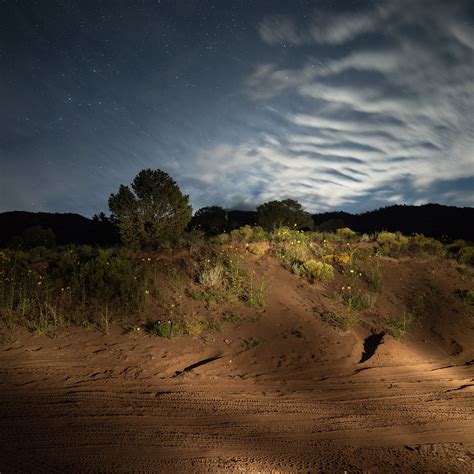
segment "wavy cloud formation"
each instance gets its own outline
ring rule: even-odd
[[[208,183],[227,177],[218,193],[227,194],[229,175],[239,169],[248,178],[246,193],[249,203],[290,196],[296,197],[310,209],[342,207],[360,209],[395,202],[419,203],[433,201],[462,205],[474,205],[472,182],[474,170],[474,29],[469,22],[469,2],[448,3],[439,1],[380,2],[374,9],[351,13],[318,12],[301,22],[296,18],[282,15],[265,17],[258,26],[259,38],[273,48],[292,48],[293,54],[281,60],[260,64],[246,81],[246,95],[267,110],[268,124],[258,137],[242,145],[223,147],[208,151],[219,157],[205,175]]]

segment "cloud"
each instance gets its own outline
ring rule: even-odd
[[[458,2],[454,7],[440,1],[420,2],[381,2],[373,10],[355,13],[317,13],[300,24],[293,17],[269,16],[260,23],[258,31],[263,41],[271,46],[281,46],[284,42],[301,48],[301,55],[294,53],[291,68],[279,61],[258,66],[246,81],[247,97],[267,105],[277,119],[286,121],[286,131],[276,130],[277,144],[246,144],[257,150],[258,164],[271,163],[278,166],[275,171],[269,171],[266,178],[271,187],[261,190],[257,198],[294,196],[312,208],[334,207],[375,198],[385,202],[444,201],[473,203],[473,195],[463,188],[462,194],[455,189],[436,192],[442,181],[454,187],[458,181],[474,175],[474,53],[474,30],[468,23],[468,2]],[[316,49],[325,61],[306,53],[310,44],[325,45],[325,49]],[[358,40],[361,34],[372,34],[370,42]],[[295,58],[299,58],[301,65],[295,66]]]

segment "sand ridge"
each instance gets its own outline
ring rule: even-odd
[[[421,277],[436,285],[441,301],[452,293],[453,280],[449,270],[433,275],[433,262],[386,261],[391,276],[375,310],[366,314],[360,327],[343,334],[322,321],[320,316],[332,302],[328,297],[331,287],[310,284],[283,269],[269,257],[253,258],[247,263],[260,273],[271,272],[272,279],[266,308],[253,311],[255,318],[222,324],[222,329],[196,337],[185,336],[171,340],[151,336],[143,330],[127,336],[119,323],[112,326],[108,336],[92,329],[66,328],[52,336],[35,336],[21,329],[15,341],[2,347],[0,354],[0,471],[5,472],[312,472],[473,472],[474,463],[474,352],[472,322],[458,315],[454,299],[427,316],[420,326],[401,343],[385,333],[375,346],[373,355],[361,363],[365,340],[384,329],[379,315],[407,297]],[[245,350],[242,343],[251,336],[263,341],[261,345]]]

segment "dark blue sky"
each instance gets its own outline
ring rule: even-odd
[[[0,212],[11,210],[78,212],[88,216],[106,209],[108,196],[122,184],[128,184],[142,168],[160,168],[170,173],[189,196],[195,210],[206,205],[249,208],[271,199],[296,198],[310,211],[338,210],[361,211],[388,204],[436,202],[464,206],[474,206],[474,13],[471,1],[416,0],[378,1],[300,1],[106,0],[22,1],[4,0],[0,5]]]

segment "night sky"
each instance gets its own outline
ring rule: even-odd
[[[159,168],[169,173],[189,196],[194,209],[214,204],[229,208],[251,209],[271,199],[297,198],[308,211],[343,210],[358,212],[396,203],[419,204],[427,202],[465,206],[474,206],[474,3],[470,0],[305,1],[181,0],[0,0],[0,211],[20,210],[79,213],[88,216],[107,209],[107,197],[145,168]]]

